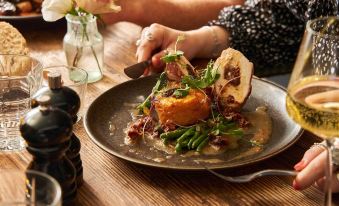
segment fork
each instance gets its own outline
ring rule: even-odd
[[[290,170],[286,170],[270,169],[259,171],[251,174],[240,176],[230,177],[232,176],[225,176],[218,173],[206,167],[205,168],[206,170],[220,178],[230,182],[237,183],[242,183],[249,182],[256,178],[266,176],[282,175],[283,176],[295,176],[299,173],[298,172]]]

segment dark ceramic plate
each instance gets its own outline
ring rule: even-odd
[[[28,22],[36,20],[42,20],[42,15],[40,14],[35,14],[37,15],[25,16],[0,16],[0,20],[2,21],[6,21],[13,22],[18,21],[22,22],[26,21]]]
[[[224,169],[247,165],[269,158],[281,152],[290,146],[298,139],[303,130],[289,118],[285,110],[285,90],[271,82],[256,78],[252,80],[252,93],[243,109],[249,111],[254,111],[256,107],[266,105],[272,119],[273,127],[272,136],[261,152],[240,158],[239,155],[244,153],[251,147],[248,142],[243,144],[238,149],[230,151],[220,155],[208,156],[201,155],[199,156],[183,157],[179,155],[168,155],[161,151],[152,148],[144,144],[136,146],[128,146],[124,144],[124,139],[125,135],[124,131],[127,125],[131,120],[130,112],[137,103],[141,102],[143,98],[149,94],[156,81],[156,77],[152,76],[149,77],[132,80],[116,86],[105,92],[94,101],[89,108],[84,118],[85,128],[90,137],[100,148],[113,155],[126,160],[144,165],[163,168],[182,170],[203,170],[204,166],[197,164],[197,161],[203,161],[206,166],[213,169]]]
[[[4,21],[9,23],[16,27],[29,27],[27,28],[34,26],[39,25],[44,23],[44,21],[41,14],[36,14],[38,15],[26,16],[0,16],[0,21]]]

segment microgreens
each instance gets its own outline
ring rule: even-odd
[[[179,50],[177,50],[177,45],[179,42],[184,40],[185,38],[185,36],[183,35],[179,35],[177,38],[175,45],[174,52],[172,53],[170,53],[162,57],[161,56],[161,60],[165,62],[166,63],[174,62],[180,58],[182,55],[183,57],[184,52]]]
[[[212,59],[208,64],[206,68],[203,76],[199,79],[197,79],[190,75],[182,77],[182,83],[185,84],[189,85],[191,88],[204,89],[212,85],[220,76],[221,75],[217,73],[218,69],[219,68],[213,68],[214,61],[213,63]]]
[[[167,77],[165,72],[162,72],[155,86],[153,87],[152,92],[145,100],[145,101],[138,105],[137,108],[140,112],[146,114],[144,113],[148,113],[144,111],[148,111],[150,109],[151,105],[151,97],[157,93],[166,86],[167,82]]]
[[[186,84],[185,88],[182,88],[176,89],[174,93],[173,94],[174,97],[177,98],[182,98],[188,95],[189,93],[190,87]]]

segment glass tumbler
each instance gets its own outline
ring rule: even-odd
[[[35,59],[28,56],[4,54],[0,54],[0,152],[7,151],[17,151],[22,150],[25,146],[24,140],[21,137],[19,130],[19,124],[20,118],[26,114],[30,108],[30,97],[36,92],[40,85],[41,79],[41,71],[42,67],[38,60]]]
[[[62,191],[60,186],[58,182],[53,178],[47,174],[32,170],[23,171],[8,169],[0,170],[0,206],[61,206],[62,196]]]
[[[53,72],[59,72],[61,75],[63,86],[66,86],[74,90],[79,96],[81,101],[81,105],[79,110],[78,113],[78,121],[80,120],[84,113],[85,98],[87,86],[88,79],[88,75],[86,71],[80,68],[79,68],[68,66],[60,65],[62,66],[52,66],[43,68],[43,75],[41,87],[47,87],[48,85],[48,73]]]

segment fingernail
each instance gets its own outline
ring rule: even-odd
[[[299,170],[303,168],[305,163],[305,162],[306,161],[302,160],[294,166],[295,171],[296,170]]]
[[[293,182],[293,188],[296,190],[300,190],[300,187],[296,181],[295,179]]]

